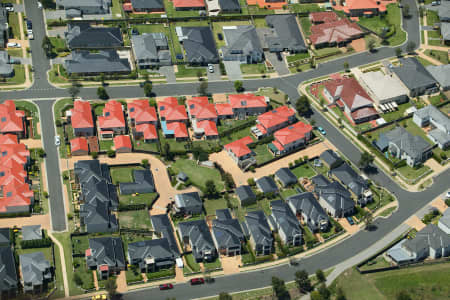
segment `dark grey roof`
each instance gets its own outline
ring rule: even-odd
[[[198,193],[199,192],[191,192],[187,193],[177,194],[175,197],[175,202],[177,207],[180,208],[188,208],[193,207],[202,206],[202,201]]]
[[[322,198],[332,207],[336,210],[342,209],[340,210],[346,211],[351,208],[355,207],[355,204],[351,197],[350,192],[345,189],[339,182],[334,181],[329,184],[325,186],[315,186],[315,192],[319,194],[321,198]]]
[[[198,64],[213,63],[218,62],[219,59],[213,35],[210,27],[178,27],[176,28],[179,38],[181,34],[180,42],[182,43],[186,53],[186,58],[187,62],[194,64]]]
[[[119,27],[91,27],[89,23],[79,23],[74,25],[70,24],[68,26],[68,31],[64,34],[69,48],[73,49],[82,48],[87,48],[91,49],[100,48],[115,48],[123,46],[123,40],[121,32]]]
[[[19,256],[22,278],[25,283],[29,283],[33,286],[42,285],[47,279],[51,279],[50,266],[50,262],[47,260],[42,252],[31,252],[33,253],[22,254]]]
[[[178,256],[179,255],[179,251],[178,247],[173,230],[172,225],[167,215],[165,214],[161,214],[157,215],[153,215],[150,217],[153,229],[156,232],[161,233],[162,237],[166,238],[167,239],[173,253]]]
[[[439,143],[443,145],[447,145],[450,141],[450,134],[447,134],[447,133],[436,128],[436,129],[431,130],[428,132],[428,136],[432,138]]]
[[[289,207],[287,203],[282,200],[275,200],[270,203],[272,211],[271,218],[276,222],[278,229],[283,231],[289,239],[296,235],[303,234],[299,224],[298,220]]]
[[[437,83],[433,77],[425,68],[416,58],[411,57],[409,58],[404,58],[400,59],[401,65],[396,67],[391,68],[393,71],[407,87],[407,88],[411,90],[422,87],[426,87]]]
[[[64,60],[64,65],[66,69],[69,74],[76,73],[84,74],[113,73],[121,73],[130,72],[131,68],[128,59],[124,58],[120,58],[117,52],[113,50],[103,51],[98,52],[100,53],[91,53],[88,51],[84,51],[78,50],[72,52],[72,58]]]
[[[253,191],[250,186],[246,185],[244,185],[236,188],[236,193],[241,202],[245,202],[248,200],[252,200],[256,199],[256,197]]]
[[[118,230],[118,224],[117,219],[115,215],[110,213],[109,205],[106,203],[99,200],[95,200],[87,204],[82,204],[80,207],[80,218],[82,219],[82,223],[86,225],[86,231],[90,233],[114,232]]]
[[[213,220],[212,225],[212,232],[215,238],[217,248],[224,248],[239,247],[245,239],[244,234],[238,220],[230,218],[228,219],[217,219]]]
[[[144,170],[133,170],[133,174],[134,182],[130,183],[119,183],[119,189],[121,194],[126,195],[137,193],[143,194],[144,193],[154,193],[155,191],[154,179],[152,174],[150,170],[146,169]]]
[[[229,209],[228,208],[226,209],[220,209],[216,210],[216,218],[219,220],[225,220],[232,219],[232,216]]]
[[[16,266],[13,253],[10,246],[0,247],[0,292],[6,292],[17,288],[17,283],[18,285]]]
[[[338,167],[331,170],[331,174],[335,176],[356,195],[357,195],[359,198],[368,187],[367,181],[358,174],[356,172],[352,167],[345,162]]]
[[[384,133],[380,133],[379,138],[373,142],[374,144],[380,151],[385,152],[389,146],[389,141],[387,137],[386,137]]]
[[[311,178],[312,183],[317,187],[322,187],[326,186],[330,184],[330,182],[324,175],[320,174]]]
[[[299,28],[295,15],[270,15],[265,18],[268,26],[273,28],[273,33],[271,36],[267,36],[266,39],[269,49],[280,49],[279,51],[286,49],[297,52],[306,51],[307,49]]]
[[[271,230],[266,217],[262,210],[255,211],[249,211],[245,217],[246,226],[256,245],[267,246],[271,246],[273,243],[272,231]]]
[[[274,193],[278,192],[278,188],[273,178],[269,176],[265,176],[260,178],[256,181],[256,185],[260,188],[263,193]]]
[[[282,186],[288,186],[288,185],[297,183],[297,178],[292,172],[289,168],[280,168],[275,174],[276,178],[284,185]]]
[[[67,9],[68,7],[75,8],[79,7],[77,8],[83,7],[90,8],[94,7],[95,8],[103,8],[105,9],[111,6],[111,0],[79,0],[75,1],[71,0],[56,0],[56,4],[59,6],[63,6]]]
[[[416,253],[425,248],[439,249],[446,248],[448,249],[450,246],[450,235],[446,233],[437,226],[433,224],[429,224],[421,230],[417,232],[415,238],[407,240],[403,243],[404,247],[412,252]]]
[[[141,35],[132,35],[131,39],[136,61],[143,60],[160,60],[158,61],[167,60],[171,61],[170,52],[169,50],[160,51],[168,48],[168,43],[166,35],[163,33],[157,32],[159,33],[145,33]]]
[[[221,9],[223,12],[234,11],[239,11],[241,10],[241,6],[240,5],[239,0],[219,0],[219,5]]]
[[[135,9],[164,9],[164,1],[162,0],[131,0],[131,2],[134,10]]]
[[[10,228],[0,228],[0,245],[9,245],[11,242],[11,232]]]
[[[22,233],[22,240],[26,241],[33,240],[38,240],[42,239],[42,232],[41,225],[30,225],[28,226],[23,226],[21,231]]]
[[[314,231],[318,229],[317,225],[319,225],[321,221],[328,221],[328,217],[326,212],[319,203],[311,192],[307,192],[295,195],[294,195],[287,198],[288,203],[295,214],[301,212],[308,217],[308,219],[313,221],[313,223],[308,222],[308,226]]]
[[[108,265],[108,267],[113,267],[124,268],[126,265],[123,248],[122,241],[120,237],[101,237],[97,238],[89,238],[89,247],[91,251],[91,256],[87,258],[87,262],[88,266],[93,266]]]
[[[330,149],[323,151],[320,155],[320,159],[324,162],[329,166],[331,167],[335,167],[342,163],[342,160],[338,154],[334,151]]]
[[[426,67],[427,71],[437,80],[441,87],[446,88],[450,87],[450,64],[446,64],[448,65],[441,65],[437,66],[431,65]],[[450,39],[450,36],[447,38]]]
[[[128,253],[130,260],[135,261],[142,261],[148,258],[153,258],[157,261],[164,260],[175,260],[175,256],[170,247],[167,238],[160,238],[162,239],[157,239],[141,241],[128,244]]]
[[[263,54],[263,50],[255,28],[253,25],[243,25],[241,26],[233,26],[228,28],[224,28],[223,31],[227,44],[226,46],[222,47],[222,51],[224,56],[243,55],[253,55],[256,53]]]
[[[428,151],[432,146],[420,136],[415,136],[410,133],[401,126],[398,126],[390,131],[385,133],[385,135],[389,142],[394,144],[411,157],[414,158],[420,158],[424,152]]]
[[[215,251],[216,249],[210,232],[205,220],[201,219],[202,220],[197,220],[184,222],[180,222],[178,225],[182,240],[188,237],[192,250],[193,254],[195,258],[200,258],[202,257],[201,253],[208,251]]]
[[[8,62],[10,62],[9,55],[7,52],[2,50],[1,52],[0,50],[0,75],[5,77],[13,75],[14,70],[13,66]],[[2,47],[1,40],[0,42],[0,47]]]

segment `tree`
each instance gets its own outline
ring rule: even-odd
[[[83,283],[83,282],[79,274],[77,273],[75,273],[73,277],[73,279],[75,283],[77,286],[81,286]]]
[[[45,149],[39,148],[37,151],[38,156],[42,158],[45,157],[46,154],[44,150]]]
[[[275,296],[279,299],[287,299],[289,298],[289,294],[286,288],[285,283],[285,282],[277,277],[272,277],[272,285]]]
[[[204,82],[201,82],[198,88],[198,92],[201,96],[205,96],[207,95],[208,83],[207,81],[202,81]]]
[[[312,289],[311,283],[309,277],[308,278],[308,273],[304,270],[300,270],[295,273],[295,281],[300,292],[305,293],[310,292]]]
[[[406,50],[408,53],[412,53],[415,49],[416,48],[416,44],[412,41],[408,41],[408,42],[406,46]]]
[[[375,48],[375,43],[376,43],[374,39],[370,38],[368,41],[368,48],[371,53]]]
[[[247,181],[248,185],[253,186],[257,185],[256,184],[255,180],[253,179],[255,178],[248,178]]]
[[[53,50],[53,46],[48,36],[44,36],[43,40],[42,41],[42,47],[44,51],[44,52],[48,58],[51,58],[52,56]]]
[[[198,69],[196,73],[197,76],[199,81],[203,80],[202,79],[202,77],[203,73],[201,69]]]
[[[412,300],[411,296],[404,290],[400,291],[396,296],[396,300]]]
[[[55,6],[55,4],[53,0],[42,0],[40,1],[43,7],[43,8],[47,9],[50,8],[54,8]]]
[[[110,298],[112,298],[116,295],[117,289],[116,279],[113,277],[109,277],[111,278],[108,278],[105,284],[105,288]]]
[[[340,116],[337,121],[338,121],[339,127],[342,127],[342,119]]]
[[[320,283],[322,283],[326,281],[326,278],[324,272],[320,269],[318,269],[315,274],[317,279]]]
[[[148,168],[149,167],[149,163],[148,159],[142,159],[141,164],[145,167],[143,168]]]
[[[219,295],[219,299],[217,300],[232,300],[232,296],[225,292],[221,292]]]
[[[105,75],[104,73],[100,73],[99,77],[99,81],[100,81],[102,86],[105,86],[106,85],[105,80]]]
[[[324,283],[323,283],[319,286],[318,291],[320,295],[321,295],[323,299],[330,299],[331,293],[329,289],[328,289]]]
[[[69,89],[68,88],[68,93],[69,93],[73,101],[79,93],[80,91],[80,86],[79,82],[74,80],[74,82],[73,80]]]
[[[399,57],[400,57],[402,53],[402,49],[399,47],[398,46],[395,50],[396,56]]]
[[[349,70],[349,64],[346,60],[346,62],[344,62],[343,66],[346,72],[347,71]]]
[[[365,215],[364,217],[364,221],[367,229],[370,230],[372,228],[373,222],[373,216],[372,212],[368,211]]]
[[[148,82],[146,82],[143,87],[145,96],[147,97],[151,97],[152,93],[152,83]]]
[[[168,143],[164,143],[163,150],[163,154],[167,160],[172,160],[173,156],[170,148],[170,144]]]
[[[234,83],[234,87],[237,93],[238,92],[242,92],[244,90],[243,86],[243,82],[241,81],[235,81]]]
[[[336,291],[336,300],[345,300],[347,299],[342,288],[340,287],[338,287]]]
[[[216,196],[218,192],[215,184],[213,180],[207,180],[205,183],[205,195],[211,197]]]
[[[107,151],[107,156],[111,158],[115,157],[116,153],[114,150],[110,149]]]
[[[361,155],[360,159],[358,163],[358,164],[362,169],[366,169],[369,165],[373,163],[374,159],[374,156],[369,153],[370,152],[364,151]]]
[[[312,118],[310,121],[310,125],[313,127],[315,127],[316,121],[316,120]]]
[[[90,154],[93,159],[97,159],[98,157],[98,153],[96,152],[91,152]]]
[[[109,97],[104,87],[98,87],[97,91],[97,95],[100,99],[105,100],[107,100]]]
[[[313,300],[324,300],[324,299],[321,294],[317,291],[313,291],[310,295],[310,299]]]
[[[309,99],[304,95],[303,95],[296,101],[295,106],[295,107],[298,113],[302,116],[303,116],[309,113],[311,108],[310,105]]]

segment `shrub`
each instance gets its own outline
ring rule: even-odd
[[[248,185],[253,186],[257,185],[256,184],[255,180],[253,179],[255,178],[249,178],[247,181]]]
[[[96,152],[91,152],[90,154],[93,159],[97,159],[98,157],[98,153]]]
[[[39,248],[50,247],[52,243],[51,239],[47,237],[40,240],[32,240],[26,241],[22,240],[20,243],[22,249],[35,248]]]
[[[115,157],[116,153],[114,150],[111,149],[107,151],[107,156],[111,158]]]

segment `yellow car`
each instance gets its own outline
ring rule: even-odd
[[[92,296],[92,300],[107,300],[107,295],[105,294],[101,294],[103,295],[98,295]]]

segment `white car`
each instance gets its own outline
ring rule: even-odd
[[[29,35],[28,36],[29,40],[33,40],[34,38],[34,36],[32,32],[27,34]]]
[[[38,8],[41,9],[42,9],[42,5],[41,2],[37,2]]]
[[[212,64],[208,64],[208,69],[210,73],[214,73],[214,65]]]
[[[27,29],[27,34],[33,34],[33,33],[32,29]]]
[[[21,45],[18,43],[13,42],[9,42],[8,44],[7,42],[7,47],[14,48],[21,48]]]
[[[60,136],[56,135],[58,136],[55,136],[55,146],[59,146],[60,144]]]
[[[5,7],[5,10],[9,12],[14,12],[14,7],[12,6],[7,6],[9,7]]]

